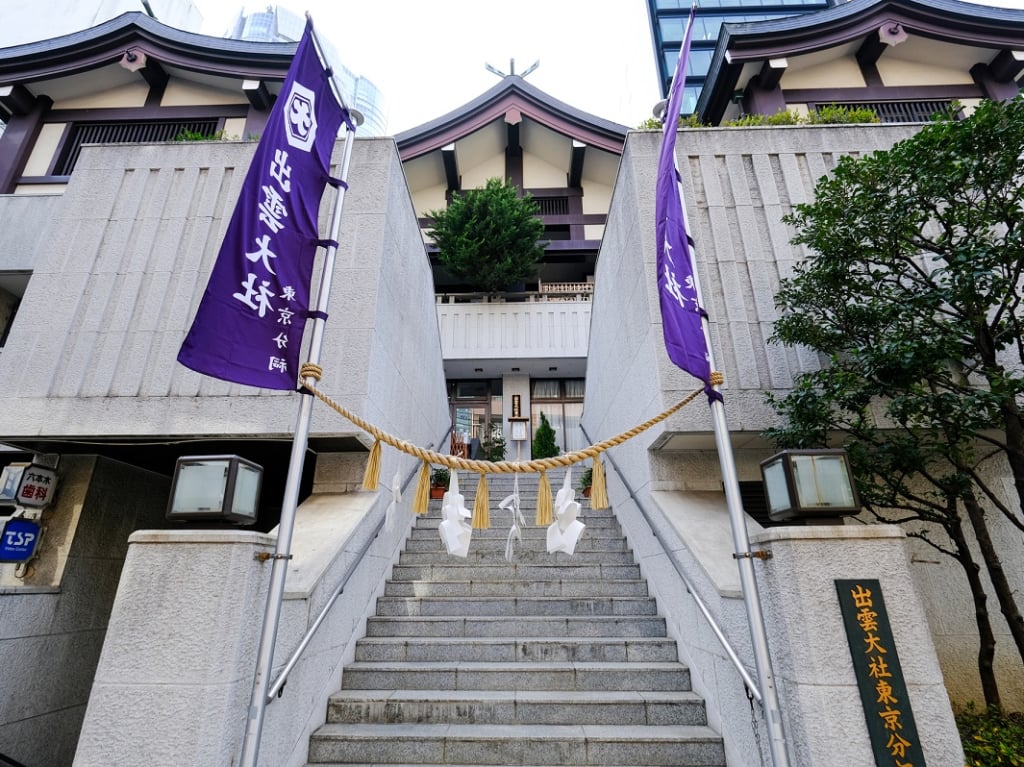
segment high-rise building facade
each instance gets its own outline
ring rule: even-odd
[[[690,57],[688,61],[681,112],[686,115],[692,113],[705,81],[722,23],[744,23],[779,18],[824,9],[839,4],[845,0],[701,0],[696,10]],[[647,0],[660,88],[663,96],[667,96],[679,54],[692,0]]]
[[[348,104],[362,114],[364,121],[359,130],[359,135],[380,136],[386,134],[387,118],[384,98],[378,88],[366,78],[356,75],[341,63],[341,59],[331,42],[329,31],[318,29],[318,39],[327,48],[335,74],[335,78],[342,90],[342,94]],[[306,20],[300,15],[280,6],[267,5],[259,8],[243,8],[227,36],[232,38],[255,42],[297,42],[301,37]]]

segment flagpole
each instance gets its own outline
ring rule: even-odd
[[[314,399],[308,391],[303,391],[300,396],[275,550],[272,556],[272,569],[246,726],[239,767],[256,767],[266,708],[288,563],[291,558],[290,550]],[[340,177],[343,183],[338,186],[331,220],[329,242],[326,251],[311,328],[308,362],[319,366],[334,268],[347,179],[355,133],[351,127],[346,131]],[[304,384],[315,385],[316,380],[308,375],[304,380]],[[354,125],[360,122],[357,114],[352,112]]]
[[[687,63],[697,7],[695,0],[691,8],[666,106],[655,208],[659,241],[658,280],[667,353],[674,363],[704,381],[709,399],[712,423],[725,493],[744,604],[749,628],[762,707],[768,731],[770,756],[774,767],[789,767],[790,763],[778,694],[774,678],[753,561],[758,555],[751,552],[732,448],[725,416],[724,403],[718,385],[712,383],[712,371],[716,370],[708,317],[706,313],[692,245],[686,223],[687,219],[675,147]],[[675,264],[671,252],[673,245],[686,261],[682,270]],[[698,355],[692,344],[702,336],[703,347]],[[692,297],[698,312],[693,312],[688,302]],[[670,175],[674,175],[674,183],[663,183]],[[699,312],[700,334],[694,321]],[[686,282],[692,279],[692,295]],[[678,274],[684,275],[683,284],[678,281]],[[662,267],[665,281],[662,285]]]
[[[782,713],[768,646],[766,628],[754,568],[754,560],[758,556],[751,551],[740,493],[732,445],[729,438],[723,400],[719,397],[709,397],[712,423],[722,476],[733,539],[734,557],[737,561],[753,652],[762,705],[769,735],[769,750],[774,767],[789,767],[790,763],[782,717]],[[716,370],[708,317],[703,314],[702,325],[711,369]],[[696,293],[701,307],[703,302],[699,278],[694,264],[693,274]],[[714,391],[719,392],[719,385],[712,385]]]

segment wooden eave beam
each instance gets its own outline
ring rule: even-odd
[[[9,84],[0,86],[0,107],[10,116],[24,116],[30,113],[36,104],[36,99],[26,87],[20,84]]]
[[[447,191],[457,191],[461,189],[461,180],[459,175],[455,144],[453,143],[441,148],[441,155],[446,181]]]
[[[568,176],[568,186],[571,187],[582,187],[582,175],[587,147],[585,143],[573,140],[571,149]]]
[[[145,66],[139,72],[147,83],[152,91],[163,93],[169,80],[169,76],[159,62],[149,57]]]
[[[888,46],[881,40],[878,30],[873,30],[865,39],[857,51],[856,55],[856,59],[861,68],[868,67],[874,67]]]
[[[770,91],[778,87],[782,77],[788,65],[787,59],[781,58],[771,58],[764,61],[758,76],[758,87],[763,90]]]
[[[266,84],[263,80],[245,80],[242,84],[242,89],[253,109],[260,111],[268,111],[272,107],[273,99]]]
[[[989,64],[989,68],[992,75],[998,82],[1007,83],[1013,81],[1024,68],[1024,51],[1008,49],[1003,49],[995,56]]]

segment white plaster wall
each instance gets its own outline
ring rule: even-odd
[[[134,108],[143,107],[149,92],[149,86],[142,80],[103,91],[82,96],[73,96],[54,102],[53,109],[125,108]]]
[[[26,176],[44,176],[49,174],[49,170],[62,134],[66,128],[66,124],[60,123],[52,123],[42,126],[39,136],[31,152],[23,173]]]
[[[207,87],[181,80],[174,79],[169,81],[166,89],[161,100],[161,107],[232,104],[246,104],[247,100],[240,89],[236,94],[217,88]]]
[[[790,60],[791,67],[784,72],[780,85],[783,89],[806,88],[818,88],[827,83],[829,87],[842,88],[864,88],[864,79],[859,67],[855,60],[845,57],[829,61],[816,61],[812,64],[803,64],[799,58]]]
[[[530,153],[523,153],[523,187],[528,188],[553,187],[564,187],[566,183],[566,173],[564,167],[560,167],[553,164],[541,157]]]
[[[484,158],[474,166],[466,168],[460,168],[462,185],[462,189],[468,189],[483,188],[488,180],[492,178],[505,179],[505,161],[504,152]]]
[[[933,63],[926,63],[922,61],[910,61],[893,56],[883,56],[877,61],[877,67],[885,87],[932,85],[938,83],[971,85],[973,81],[968,67],[954,66],[940,67]]]

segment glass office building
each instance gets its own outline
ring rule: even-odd
[[[747,23],[820,10],[839,4],[846,0],[700,0],[696,12],[683,99],[682,114],[689,114],[693,112],[708,71],[722,23]],[[692,0],[647,0],[650,21],[662,96],[667,96],[679,54]]]
[[[364,122],[359,128],[358,133],[364,136],[377,136],[386,135],[387,122],[386,103],[379,89],[369,80],[352,72],[340,63],[341,59],[331,41],[329,30],[318,29],[318,38],[327,51],[334,67],[335,75],[347,103],[363,114]],[[227,37],[250,41],[275,42],[295,42],[300,39],[305,27],[305,18],[281,6],[267,5],[252,9],[243,7]]]

